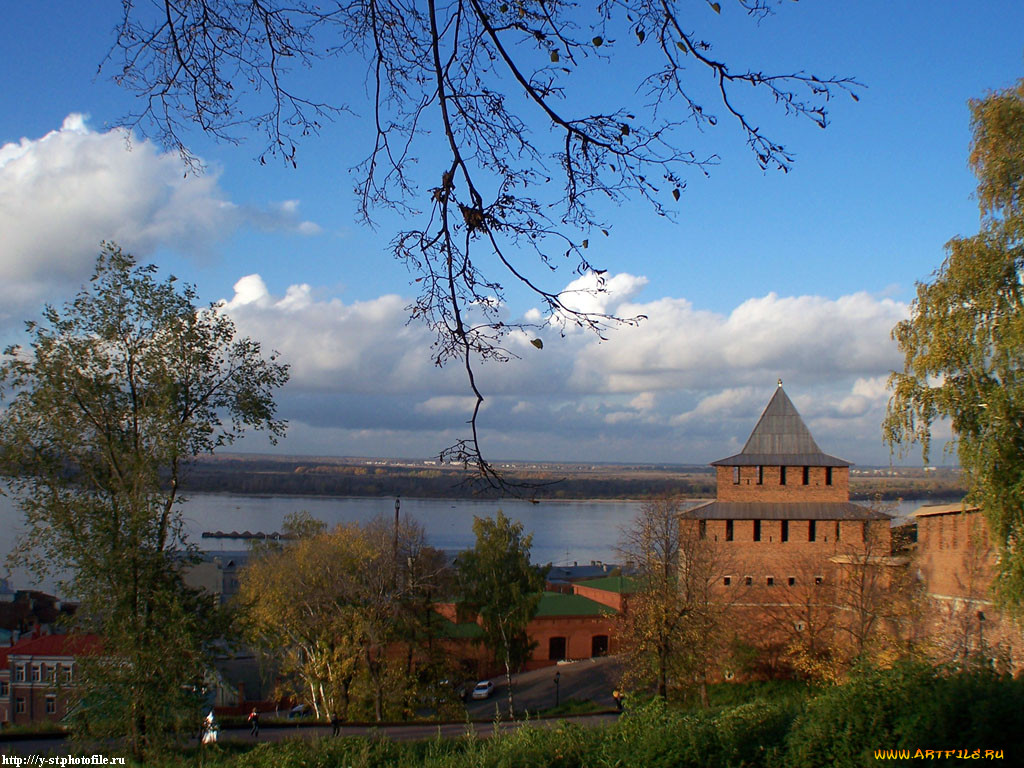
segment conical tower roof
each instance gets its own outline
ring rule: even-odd
[[[713,466],[787,465],[792,466],[849,466],[849,462],[823,453],[784,390],[780,379],[779,385],[742,450],[739,454],[713,462]]]

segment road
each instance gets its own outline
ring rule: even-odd
[[[537,712],[555,706],[556,691],[553,674],[559,673],[558,698],[562,702],[572,699],[593,701],[610,710],[615,708],[611,694],[619,677],[620,667],[616,658],[606,657],[562,664],[514,676],[514,698],[517,712]],[[441,737],[450,738],[465,735],[470,728],[480,737],[490,736],[497,727],[502,730],[523,726],[524,720],[511,722],[503,719],[495,726],[496,713],[505,713],[507,709],[507,692],[504,678],[494,678],[495,690],[488,700],[467,702],[467,717],[473,722],[372,725],[342,725],[341,736],[382,736],[397,740],[417,740]],[[16,741],[0,741],[0,755],[69,754],[69,747],[64,739],[51,737]],[[331,726],[297,724],[261,727],[259,741],[278,741],[291,738],[325,738],[331,735]],[[220,740],[232,742],[254,742],[247,727],[221,730]],[[616,720],[617,715],[608,713],[572,717],[572,721],[587,725],[598,725]],[[560,720],[529,720],[529,724],[545,727]],[[110,750],[91,750],[98,754],[113,754]]]
[[[514,701],[517,712],[537,712],[554,707],[556,702],[555,672],[559,672],[558,697],[562,704],[570,699],[594,702],[603,708],[614,709],[613,691],[617,686],[621,671],[621,664],[617,658],[609,656],[559,664],[554,667],[547,667],[514,676]],[[503,713],[507,712],[507,690],[504,676],[492,678],[496,689],[488,700],[467,702],[467,710],[471,719],[494,719],[496,706]]]

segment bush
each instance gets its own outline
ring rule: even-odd
[[[874,751],[880,749],[916,750],[1003,749],[1008,756],[1024,754],[1024,684],[985,670],[952,674],[921,664],[903,664],[889,670],[878,670],[826,691],[808,703],[803,714],[795,722],[787,740],[786,764],[799,768],[818,766],[861,766],[874,762]]]
[[[611,768],[618,765],[651,768],[810,768],[814,766],[861,766],[875,764],[874,750],[1002,749],[1008,765],[1024,754],[1024,684],[988,671],[951,674],[922,665],[907,664],[888,670],[872,670],[843,685],[825,689],[812,698],[796,694],[754,699],[739,705],[706,710],[672,708],[659,700],[629,708],[619,720],[605,727],[587,727],[572,723],[526,725],[513,732],[496,734],[491,738],[436,739],[415,743],[363,738],[304,740],[249,745],[225,744],[169,759],[165,765],[243,768],[414,768]],[[885,760],[886,765],[900,765],[898,760]]]

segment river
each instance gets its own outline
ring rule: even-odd
[[[522,523],[526,532],[533,535],[532,558],[534,562],[562,564],[616,561],[615,550],[622,528],[629,525],[641,507],[642,501],[544,501],[537,503],[516,499],[486,501],[402,498],[400,513],[423,524],[429,545],[446,550],[462,550],[474,545],[472,526],[474,517],[493,516],[499,508],[505,515]],[[368,498],[289,496],[260,496],[195,493],[180,505],[189,539],[203,549],[242,550],[246,542],[235,539],[202,538],[203,531],[273,532],[279,530],[284,517],[291,512],[305,511],[331,525],[344,522],[365,522],[379,515],[391,520],[394,514],[394,498]],[[24,527],[22,515],[11,498],[0,496],[0,552],[10,552]],[[13,588],[23,588],[30,583],[28,574],[16,569],[9,580]],[[920,499],[900,502],[896,518],[905,516],[921,505]],[[38,587],[53,590],[53,583],[48,583]]]

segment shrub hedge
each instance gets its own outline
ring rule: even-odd
[[[605,727],[587,727],[569,722],[532,724],[487,738],[436,739],[418,742],[395,742],[385,739],[347,738],[269,742],[252,747],[228,744],[168,758],[166,765],[245,768],[557,768],[813,768],[817,766],[847,766],[920,764],[920,758],[876,760],[875,750],[1003,750],[1003,764],[1024,764],[1024,684],[986,671],[951,673],[922,665],[901,665],[892,669],[870,671],[845,684],[808,692],[803,696],[781,695],[718,708],[680,710],[655,701],[630,709],[618,721]]]

